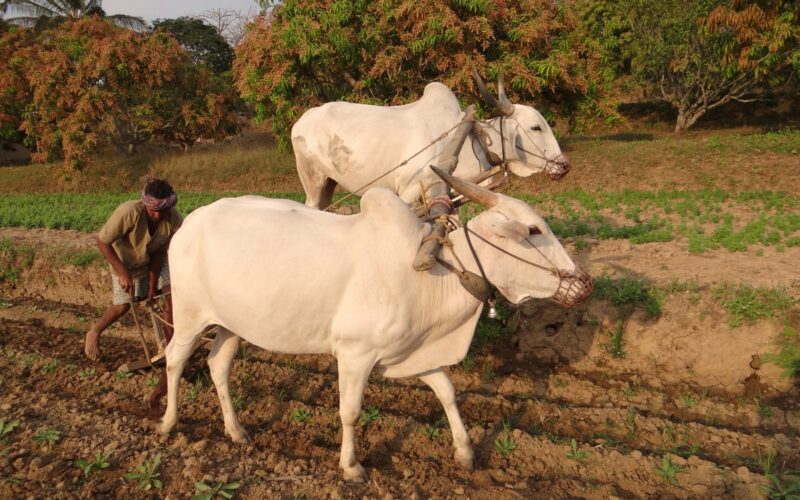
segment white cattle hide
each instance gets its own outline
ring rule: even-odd
[[[222,405],[226,431],[237,443],[247,439],[232,407],[228,386],[230,368],[240,337],[257,346],[281,353],[328,353],[337,357],[343,439],[340,465],[348,479],[363,479],[364,471],[355,459],[353,429],[360,412],[363,390],[373,368],[388,377],[418,376],[432,387],[444,405],[453,432],[457,460],[466,467],[473,467],[473,452],[455,404],[454,390],[442,367],[458,363],[467,353],[483,304],[462,288],[456,275],[440,265],[425,273],[414,272],[409,265],[431,226],[421,223],[397,195],[386,189],[372,189],[362,197],[360,215],[341,216],[315,210],[294,202],[251,196],[221,200],[190,213],[171,243],[169,252],[175,333],[167,349],[168,406],[160,429],[166,433],[177,423],[177,384],[185,364],[204,332],[219,326],[209,358],[210,371]],[[576,267],[541,217],[526,203],[484,190],[494,205],[469,223],[473,244],[489,281],[512,302],[553,296],[563,281],[558,275],[575,274]],[[450,234],[454,252],[471,272],[480,272],[466,242],[463,227]],[[440,258],[455,264],[452,254],[440,253]],[[509,255],[505,251],[543,267],[535,267]]]

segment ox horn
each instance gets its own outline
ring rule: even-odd
[[[510,116],[513,114],[514,110],[513,104],[509,101],[505,93],[502,78],[502,76],[498,76],[498,93],[501,99],[499,100],[489,93],[482,79],[476,70],[473,70],[472,76],[479,91],[485,102],[490,106],[494,108],[502,114],[506,116]]]
[[[487,208],[495,206],[499,201],[499,196],[495,193],[478,185],[450,175],[440,168],[431,165],[432,170],[453,189],[471,200],[480,204]]]

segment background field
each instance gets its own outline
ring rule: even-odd
[[[333,358],[325,356],[285,356],[245,347],[237,358],[232,384],[243,423],[255,441],[246,447],[233,447],[223,435],[220,410],[200,354],[196,354],[180,393],[182,419],[176,436],[157,437],[141,402],[154,380],[151,373],[117,374],[114,369],[138,351],[138,334],[129,318],[102,338],[103,362],[89,365],[82,356],[82,335],[107,301],[111,277],[93,245],[92,235],[119,201],[132,198],[146,175],[164,176],[176,185],[183,213],[227,194],[252,193],[303,199],[290,156],[277,152],[268,134],[254,130],[225,142],[201,145],[188,153],[152,150],[137,156],[99,158],[80,178],[64,179],[55,165],[0,167],[0,378],[0,427],[17,421],[0,443],[0,492],[9,497],[46,491],[50,494],[149,496],[122,476],[160,457],[161,495],[189,496],[199,481],[212,486],[236,482],[238,495],[297,498],[555,497],[718,496],[748,498],[770,493],[779,496],[800,487],[794,471],[800,468],[800,306],[800,131],[741,128],[700,130],[677,136],[655,126],[561,139],[574,167],[558,184],[542,178],[514,179],[508,191],[538,208],[575,258],[589,268],[597,288],[587,303],[569,312],[542,300],[514,309],[503,303],[501,321],[482,319],[468,358],[450,370],[478,459],[477,472],[460,471],[452,461],[449,429],[434,395],[416,380],[371,378],[358,434],[358,455],[370,475],[366,485],[345,484],[338,479],[338,396]],[[75,461],[93,461],[99,452],[108,465],[85,474]],[[468,205],[462,215],[472,216],[478,208]],[[59,432],[47,446],[47,430]]]

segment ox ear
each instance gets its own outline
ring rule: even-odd
[[[517,242],[520,241],[529,235],[529,228],[520,222],[511,220],[504,220],[492,225],[492,229],[499,235]]]
[[[441,169],[431,165],[431,169],[453,189],[471,200],[476,202],[488,208],[495,206],[500,200],[499,196],[491,191],[475,184],[448,174]]]

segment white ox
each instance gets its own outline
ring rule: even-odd
[[[240,337],[262,348],[283,353],[330,353],[337,358],[343,432],[340,465],[347,480],[363,480],[365,471],[355,458],[354,427],[361,411],[362,395],[373,368],[387,377],[417,376],[434,390],[444,407],[453,434],[456,461],[468,469],[474,468],[474,454],[455,402],[454,388],[442,367],[457,363],[466,355],[484,304],[461,287],[458,276],[439,264],[426,274],[413,271],[408,265],[429,230],[391,190],[372,189],[362,197],[360,215],[342,216],[314,210],[295,202],[248,196],[218,201],[191,213],[171,242],[169,252],[175,332],[166,350],[168,402],[160,430],[166,434],[177,424],[177,387],[185,364],[206,330],[219,326],[207,363],[222,406],[225,431],[237,443],[248,439],[236,416],[229,390],[230,369]],[[469,271],[479,273],[478,258],[489,281],[511,302],[518,304],[532,297],[580,301],[592,286],[584,272],[573,263],[542,218],[524,202],[448,177],[453,188],[490,207],[467,224],[476,256],[471,253],[463,227],[449,234],[453,252]],[[459,267],[452,253],[442,251],[439,259]]]
[[[465,116],[453,91],[441,83],[429,83],[420,100],[406,105],[389,107],[335,101],[309,110],[293,126],[291,136],[298,173],[306,194],[306,205],[323,210],[330,204],[336,184],[351,193],[362,194],[370,187],[385,187],[399,194],[406,203],[411,204],[420,198],[422,190],[438,180],[426,166],[430,165],[445,166],[453,154],[458,154],[457,167],[453,175],[463,179],[473,180],[492,167],[475,134],[470,135],[469,142],[454,153],[449,150],[452,141],[436,139],[462,121]],[[479,76],[473,75],[485,100],[503,115],[477,125],[487,138],[489,148],[499,159],[506,158],[510,172],[523,177],[544,171],[554,179],[562,178],[569,171],[569,162],[563,154],[550,126],[537,110],[529,106],[510,103],[503,89],[502,80],[498,81],[498,100],[489,94]]]

